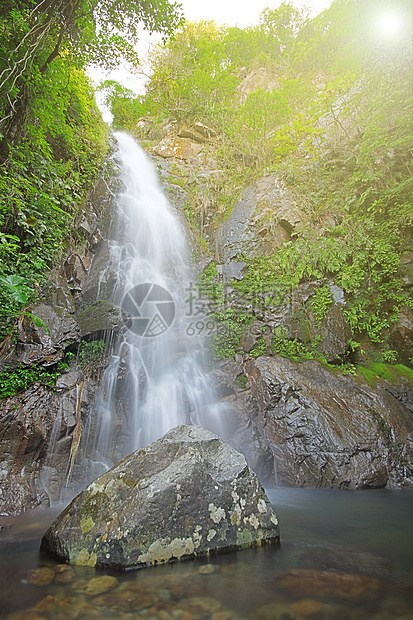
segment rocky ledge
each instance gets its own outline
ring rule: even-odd
[[[263,488],[241,454],[229,446],[216,435],[200,427],[183,425],[171,430],[162,438],[126,457],[108,472],[89,485],[58,517],[43,537],[42,548],[67,563],[124,569],[142,567],[224,551],[279,541],[278,522]]]

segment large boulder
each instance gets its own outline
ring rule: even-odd
[[[81,565],[121,568],[141,567],[204,555],[210,552],[241,548],[279,540],[278,522],[265,493],[255,474],[248,467],[244,456],[229,446],[216,435],[200,427],[182,425],[171,430],[162,438],[126,457],[108,472],[93,482],[62,512],[43,537],[42,548],[64,561]]]
[[[340,371],[334,372],[315,360],[300,363],[277,356],[245,360],[245,371],[258,414],[255,420],[262,443],[272,452],[275,478],[280,486],[329,487],[354,489],[374,487],[412,486],[413,482],[413,420],[409,404],[409,380],[401,375],[397,391],[405,394],[404,402],[396,397],[396,384],[392,387],[376,377],[376,385],[368,384],[361,375],[354,377],[342,375]]]

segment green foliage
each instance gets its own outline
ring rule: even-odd
[[[307,359],[312,359],[314,356],[305,345],[296,339],[290,339],[288,336],[288,330],[284,327],[277,328],[274,328],[271,344],[271,348],[272,354],[292,359],[296,361]]]
[[[135,93],[113,80],[104,80],[99,84],[98,91],[103,91],[105,103],[111,111],[113,115],[113,120],[112,124],[114,129],[121,129],[133,132],[137,122],[145,113],[145,109],[141,101],[141,97],[137,97]]]
[[[241,313],[230,307],[224,305],[224,307],[219,308],[211,313],[216,327],[211,339],[211,346],[214,356],[220,359],[227,359],[232,357],[240,348],[240,339],[249,325],[250,325],[254,318],[249,314]]]
[[[26,286],[24,278],[15,274],[14,275],[0,276],[0,284],[5,288],[7,293],[12,300],[17,302],[20,304],[26,304],[33,292],[33,290]]]
[[[41,383],[49,386],[53,386],[58,378],[69,368],[69,364],[73,357],[72,353],[68,352],[63,360],[59,362],[55,370],[49,370],[43,367],[37,366],[33,366],[29,368],[19,368],[12,371],[0,373],[0,399],[9,398],[18,393],[25,391],[31,386],[37,383]]]
[[[332,302],[327,283],[334,281],[346,294],[345,314],[353,332],[353,342],[365,336],[382,344],[402,305],[413,305],[404,288],[399,269],[402,252],[411,250],[413,175],[413,100],[411,9],[410,0],[367,0],[361,3],[350,0],[335,0],[331,7],[313,19],[289,3],[263,12],[259,26],[243,30],[218,26],[212,22],[186,23],[177,36],[160,47],[152,58],[152,73],[146,94],[135,101],[142,113],[158,120],[168,118],[183,122],[201,120],[218,132],[214,150],[222,177],[207,189],[216,211],[215,225],[227,217],[241,189],[259,175],[276,171],[292,190],[307,219],[274,255],[246,258],[245,280],[233,284],[253,302],[257,291],[267,292],[266,307],[281,303],[272,292],[281,297],[302,283],[317,280],[322,284],[311,302],[311,313],[321,321]],[[384,39],[375,28],[379,14],[388,7],[399,13],[402,26],[397,38]],[[301,343],[276,341],[276,348],[298,357]],[[194,196],[186,212],[195,229],[199,221],[199,206]],[[136,118],[131,111],[130,119],[118,117],[127,128]],[[392,349],[382,353],[387,361],[396,360]],[[228,316],[222,318],[234,325],[237,318]],[[237,349],[235,336],[227,351]],[[278,224],[269,217],[268,227]]]
[[[323,285],[325,286],[320,287],[311,298],[310,303],[310,308],[316,319],[320,321],[326,316],[331,305],[333,301],[332,294],[330,289],[327,285]]]
[[[137,59],[134,47],[138,41],[141,26],[169,36],[181,21],[179,6],[166,0],[156,0],[148,4],[123,0],[115,3],[91,0],[53,0],[46,2],[23,2],[7,0],[0,14],[0,329],[0,339],[9,335],[23,306],[34,301],[48,271],[59,259],[62,248],[74,231],[73,224],[78,209],[95,180],[107,152],[107,130],[95,103],[93,89],[83,70],[93,62],[110,69],[116,67],[122,57],[130,61]],[[133,101],[127,115],[137,106]]]
[[[82,341],[79,347],[78,354],[78,365],[82,370],[91,369],[98,365],[102,360],[104,356],[105,348],[105,342],[101,340],[86,342],[88,341]]]
[[[9,157],[0,169],[0,251],[2,260],[0,267],[0,339],[8,334],[22,307],[35,300],[48,271],[58,260],[64,244],[72,233],[74,217],[87,192],[91,187],[101,167],[107,151],[106,137],[107,130],[100,117],[89,81],[81,71],[58,60],[38,84],[37,96],[34,100],[28,118],[28,123],[22,128],[20,143],[10,151]]]
[[[178,5],[167,0],[155,0],[150,3],[134,2],[130,0],[120,0],[115,3],[98,0],[54,0],[38,3],[34,2],[22,3],[15,0],[10,0],[4,8],[0,21],[0,131],[3,127],[7,141],[16,145],[13,134],[29,101],[33,99],[32,87],[42,81],[51,66],[60,61],[68,67],[84,67],[91,63],[113,70],[123,58],[130,62],[138,60],[134,47],[139,42],[141,26],[151,31],[170,35],[182,20]],[[65,93],[61,87],[62,98]]]
[[[211,283],[217,278],[219,277],[216,264],[214,261],[211,261],[205,268],[199,276],[197,282],[198,286],[200,286]]]
[[[266,354],[266,343],[264,337],[260,336],[262,337],[259,337],[250,351],[250,355],[253,357],[258,358],[256,357],[262,356]]]

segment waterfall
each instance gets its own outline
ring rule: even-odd
[[[124,330],[113,344],[109,363],[104,373],[95,404],[83,429],[77,457],[77,486],[83,486],[101,474],[129,453],[153,441],[178,424],[193,423],[203,426],[226,438],[213,386],[205,370],[205,352],[202,342],[193,329],[187,329],[195,319],[190,314],[189,296],[193,290],[194,277],[189,266],[189,254],[184,228],[177,214],[162,191],[155,168],[149,158],[130,135],[116,132],[121,189],[117,196],[118,214],[116,239],[111,241],[110,260],[106,268],[116,272],[116,282],[110,302],[122,309],[127,318]],[[70,485],[73,494],[79,490],[72,480]]]

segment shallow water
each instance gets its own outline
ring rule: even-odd
[[[0,532],[0,617],[9,620],[34,620],[61,618],[144,618],[164,620],[193,620],[204,618],[215,620],[246,620],[342,619],[413,620],[413,491],[344,491],[277,488],[267,492],[280,520],[281,544],[236,552],[124,573],[102,571],[84,567],[65,567],[39,551],[40,539],[48,525],[57,516],[57,511],[31,513],[15,519],[1,519],[0,523],[10,526]],[[51,581],[48,585],[36,585],[30,581]],[[39,568],[47,568],[41,574]]]

